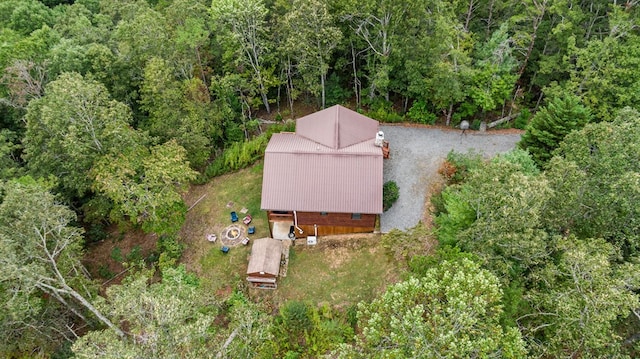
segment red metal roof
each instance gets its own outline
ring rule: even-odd
[[[368,213],[377,214],[382,212],[383,161],[381,148],[374,145],[375,135],[378,129],[377,121],[373,120],[342,107],[337,108],[333,107],[298,120],[296,134],[288,133],[274,134],[267,147],[265,155],[261,208],[267,210],[355,213]],[[312,122],[333,122],[333,126],[318,125]],[[322,113],[331,115],[328,121],[317,115]],[[326,133],[331,129],[338,134]]]
[[[346,147],[374,138],[375,134],[378,130],[378,121],[369,118],[363,115],[339,105],[337,105],[300,118],[296,122],[296,133],[301,136],[331,148],[338,149]]]

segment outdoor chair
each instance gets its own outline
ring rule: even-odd
[[[247,225],[252,222],[252,217],[249,215],[248,215],[243,218],[243,222],[246,226]]]
[[[248,229],[248,234],[254,234],[255,232],[255,226],[249,226]]]
[[[237,222],[238,221],[238,217],[236,212],[234,211],[233,210],[230,214],[232,223],[233,222]]]

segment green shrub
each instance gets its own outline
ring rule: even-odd
[[[391,208],[394,203],[396,202],[399,197],[399,189],[397,185],[394,181],[389,181],[383,184],[383,211],[387,212],[386,211]]]
[[[98,270],[98,274],[103,278],[107,279],[111,279],[116,275],[105,265],[103,264],[99,266]]]
[[[451,151],[447,154],[447,162],[452,165],[453,165],[455,169],[451,175],[449,179],[449,183],[459,183],[463,181],[467,176],[471,170],[479,167],[483,163],[483,159],[481,155],[470,150],[467,154]]]
[[[429,111],[427,104],[425,101],[420,100],[413,103],[412,107],[408,111],[407,115],[412,121],[417,123],[433,125],[437,121],[437,116]]]
[[[169,257],[178,260],[181,256],[184,249],[184,245],[178,242],[178,239],[174,236],[166,235],[162,235],[164,236],[160,236],[156,244],[158,251],[165,254]]]
[[[273,357],[292,358],[314,358],[321,357],[339,344],[351,339],[355,333],[338,312],[334,312],[329,306],[318,307],[308,303],[296,301],[289,301],[280,308],[280,313],[275,319],[272,327],[274,338],[265,350]]]
[[[429,269],[438,266],[442,261],[456,262],[462,260],[463,258],[475,261],[478,259],[471,253],[463,252],[458,246],[442,245],[431,255],[417,255],[412,257],[409,262],[409,269],[412,274],[422,278]]]
[[[369,105],[369,110],[366,115],[381,122],[391,123],[404,122],[404,117],[394,111],[392,107],[392,103],[381,98],[377,98]]]
[[[235,142],[228,147],[209,164],[205,170],[203,175],[196,180],[196,183],[205,183],[211,178],[230,172],[239,170],[248,167],[264,156],[264,152],[271,136],[276,132],[287,131],[293,131],[296,125],[292,122],[285,123],[271,126],[266,132],[248,141]]]
[[[143,260],[142,249],[140,245],[135,245],[131,250],[126,256],[127,261],[130,262],[137,263],[142,261]]]
[[[514,122],[514,126],[515,128],[524,130],[528,124],[531,117],[531,113],[528,109],[524,108],[516,118]]]
[[[184,250],[184,245],[178,242],[178,240],[175,236],[169,235],[161,235],[156,244],[157,251],[160,253],[158,257],[158,267],[161,272],[168,268],[175,267]]]
[[[116,246],[112,249],[110,254],[110,258],[119,263],[122,263],[124,260],[123,254],[122,253],[121,248]]]

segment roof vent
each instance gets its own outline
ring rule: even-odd
[[[382,147],[383,145],[384,139],[384,135],[383,131],[378,131],[375,138],[375,146]]]

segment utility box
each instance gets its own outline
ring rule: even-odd
[[[315,236],[308,236],[307,239],[307,245],[316,245],[317,243],[317,237]]]

